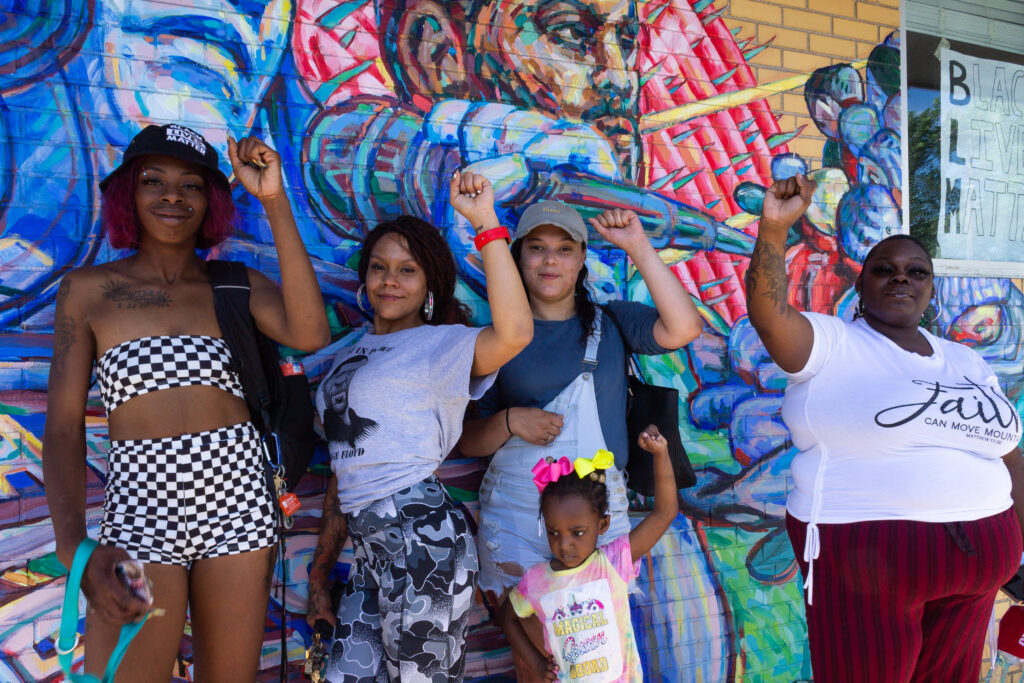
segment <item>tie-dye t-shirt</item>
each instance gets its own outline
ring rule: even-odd
[[[577,567],[561,571],[551,570],[549,562],[540,563],[527,570],[517,587],[511,591],[509,598],[517,614],[522,618],[537,614],[543,625],[546,645],[559,668],[559,680],[585,683],[642,682],[643,675],[631,622],[628,598],[628,582],[637,576],[639,564],[632,561],[628,535],[624,535],[601,547]]]

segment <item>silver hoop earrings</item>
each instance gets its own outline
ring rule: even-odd
[[[921,323],[925,325],[929,325],[935,322],[939,316],[941,303],[936,293],[931,302],[931,305],[934,311],[934,315],[930,318],[927,318],[925,314],[927,311],[921,315]]]
[[[368,306],[364,306],[363,301],[363,295],[365,292],[365,284],[360,284],[360,285],[356,293],[356,302],[359,309],[365,314],[370,315],[370,311],[368,310]],[[367,296],[367,304],[369,304],[369,300]]]
[[[434,309],[434,299],[432,291],[428,291],[426,299],[423,308],[423,314],[426,321],[432,320]]]

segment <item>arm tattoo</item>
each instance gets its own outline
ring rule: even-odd
[[[56,295],[56,306],[61,311],[54,323],[54,343],[51,364],[51,372],[63,373],[65,369],[65,362],[70,350],[77,343],[76,326],[73,317],[63,311],[70,292],[71,283],[68,277],[62,279]]]
[[[759,294],[764,297],[782,313],[786,311],[788,304],[787,296],[788,288],[784,256],[772,245],[762,242],[757,242],[751,258],[750,265],[745,278],[748,298],[752,299],[755,295]]]
[[[76,325],[74,319],[69,315],[63,314],[54,322],[54,346],[50,372],[59,374],[65,372],[65,361],[71,349],[77,342]]]
[[[171,297],[165,292],[154,290],[131,289],[130,284],[126,281],[110,281],[100,286],[104,291],[103,298],[116,303],[117,307],[126,309],[147,308],[152,306],[161,307],[168,307],[172,302]]]
[[[63,308],[70,293],[71,282],[67,277],[61,278],[61,282],[56,295],[56,306]]]
[[[328,494],[324,501],[320,532],[317,545],[312,559],[309,574],[314,575],[318,573],[324,576],[329,576],[337,562],[340,551],[347,535],[347,527],[344,515],[341,513],[337,498]]]

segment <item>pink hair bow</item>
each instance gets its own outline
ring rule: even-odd
[[[561,476],[568,474],[573,471],[573,466],[566,456],[562,456],[558,461],[550,462],[543,458],[541,459],[533,466],[532,471],[534,475],[533,480],[539,492],[543,492],[547,485],[555,481]]]

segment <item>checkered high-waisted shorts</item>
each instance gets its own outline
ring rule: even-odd
[[[155,439],[112,441],[108,456],[108,474],[99,542],[122,548],[139,561],[185,566],[194,560],[246,552],[272,546],[275,541],[275,521],[270,493],[266,484],[263,453],[258,432],[250,422],[214,430]]]

